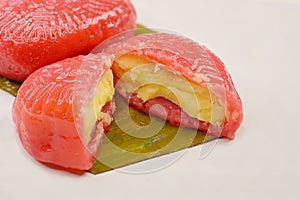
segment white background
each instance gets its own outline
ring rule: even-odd
[[[0,200],[7,200],[23,199],[27,200],[54,199],[175,199],[300,199],[300,161],[299,150],[300,132],[298,127],[300,116],[300,98],[299,85],[300,67],[299,63],[300,45],[300,0],[256,0],[252,1],[224,0],[185,0],[181,1],[167,0],[132,0],[137,10],[139,22],[149,27],[162,28],[174,30],[192,38],[212,49],[225,63],[232,76],[244,103],[245,119],[234,141],[221,140],[216,146],[210,155],[203,160],[199,160],[200,147],[196,147],[189,150],[174,164],[157,172],[137,175],[114,171],[95,176],[87,173],[81,176],[49,168],[39,163],[27,155],[20,144],[14,130],[14,126],[11,119],[11,109],[14,98],[5,92],[0,91]]]

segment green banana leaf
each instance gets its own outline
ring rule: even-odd
[[[124,99],[117,95],[116,96],[117,109],[114,115],[114,120],[109,131],[107,133],[102,142],[102,145],[95,164],[90,171],[91,173],[96,174],[115,169],[152,158],[171,153],[207,142],[216,139],[216,137],[205,135],[203,132],[194,130],[195,129],[180,128],[172,126],[168,123],[158,118],[149,116],[128,106]]]
[[[153,33],[156,32],[140,24],[137,24],[136,29],[136,35],[148,33]]]
[[[16,96],[17,94],[17,92],[21,84],[7,79],[0,75],[0,89],[1,89],[8,92],[13,95]]]

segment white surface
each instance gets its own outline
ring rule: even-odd
[[[201,199],[300,199],[299,187],[300,183],[300,162],[299,149],[300,133],[298,128],[300,108],[299,78],[300,70],[299,64],[300,28],[299,24],[300,14],[300,2],[296,0],[291,1],[283,0],[267,0],[245,1],[229,0],[225,1],[189,0],[180,1],[168,0],[156,0],[148,1],[132,0],[136,7],[138,14],[138,21],[150,27],[162,28],[175,30],[197,40],[211,49],[224,61],[234,80],[243,100],[245,113],[245,118],[242,126],[237,133],[236,139],[232,141],[220,141],[209,156],[202,160],[197,159],[201,148],[197,147],[186,152],[183,157],[170,166],[157,172],[139,175],[128,174],[114,171],[95,176],[88,174],[80,176],[48,168],[29,157],[20,145],[15,133],[11,117],[11,109],[13,97],[0,90],[0,200],[11,200],[22,199],[26,200],[55,199],[91,199]]]

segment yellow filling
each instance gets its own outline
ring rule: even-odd
[[[109,121],[110,117],[108,114],[101,112],[102,109],[104,105],[112,100],[114,92],[113,75],[112,71],[109,68],[104,74],[101,79],[95,92],[95,95],[92,101],[89,103],[85,113],[85,119],[84,123],[85,131],[87,138],[87,142],[91,133],[97,120],[100,120]]]
[[[114,62],[113,67],[114,74],[120,79],[117,86],[121,93],[134,93],[145,102],[156,97],[163,97],[178,105],[190,116],[197,119],[215,124],[221,123],[224,118],[224,109],[216,103],[212,103],[211,94],[208,89],[195,83],[188,81],[182,76],[164,66],[155,64],[143,58],[133,55],[123,55]]]

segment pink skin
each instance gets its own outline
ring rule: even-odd
[[[101,42],[110,37],[121,32],[135,29],[136,13],[133,6],[129,0],[80,0],[76,1],[64,0],[6,0],[0,2],[0,64],[0,75],[18,81],[23,81],[33,72],[43,66],[71,57],[78,55],[87,54]]]
[[[50,163],[67,168],[82,170],[87,170],[91,168],[96,159],[97,154],[100,148],[102,138],[108,129],[112,119],[112,114],[115,109],[115,105],[114,101],[107,103],[102,109],[102,111],[109,114],[110,118],[108,121],[98,121],[95,126],[94,130],[88,143],[83,140],[83,133],[82,125],[80,120],[89,120],[80,118],[80,108],[87,106],[94,96],[93,92],[97,86],[103,74],[109,69],[110,65],[105,64],[110,57],[108,55],[98,54],[99,55],[79,56],[61,61],[44,67],[31,74],[22,85],[19,90],[13,106],[13,117],[19,137],[26,151],[36,159],[41,162]],[[91,66],[98,66],[96,68]]]

